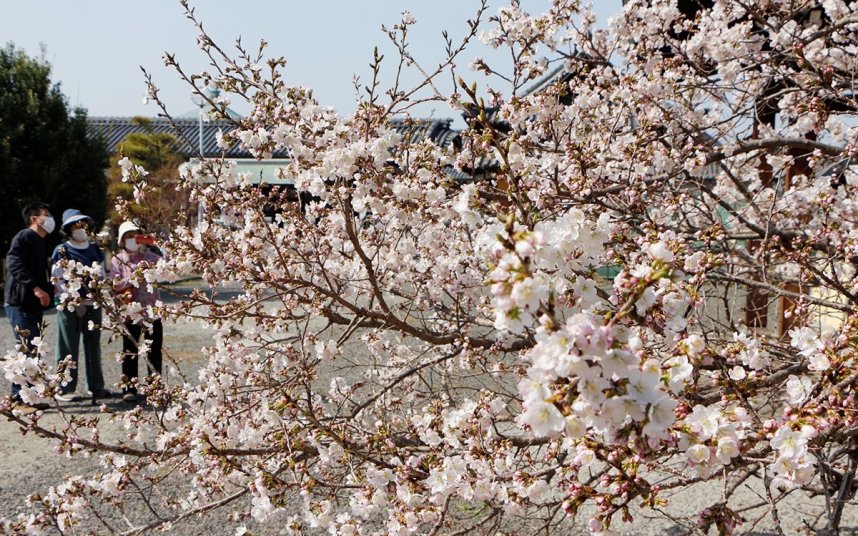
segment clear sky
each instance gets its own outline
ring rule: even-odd
[[[172,115],[180,115],[194,109],[189,90],[162,62],[164,51],[174,53],[186,72],[198,72],[206,68],[206,59],[196,45],[197,33],[177,0],[0,0],[0,44],[11,42],[33,56],[41,56],[40,47],[44,46],[46,59],[53,65],[53,80],[59,82],[70,103],[87,109],[90,116],[157,115],[157,107],[143,104],[145,85],[140,65],[151,72]],[[394,56],[380,25],[394,25],[406,9],[418,20],[410,38],[413,56],[428,67],[436,65],[445,55],[441,32],[446,29],[455,40],[466,33],[465,20],[474,16],[478,0],[231,0],[191,0],[209,35],[223,47],[231,50],[237,36],[252,50],[262,37],[269,43],[268,54],[287,58],[285,77],[288,84],[310,86],[321,104],[333,106],[342,113],[353,112],[355,99],[352,79],[355,74],[368,81],[373,48],[377,44],[390,60],[383,74],[385,82],[394,79]],[[459,59],[460,72],[477,81],[479,76],[466,68],[475,56],[502,61],[478,41]],[[621,0],[594,0],[600,23],[620,10]],[[422,108],[415,115],[443,118],[457,115],[440,103]],[[534,15],[548,5],[548,0],[522,0],[522,7]],[[503,0],[491,0],[489,14],[495,14]],[[244,114],[249,108],[239,103],[232,107]]]

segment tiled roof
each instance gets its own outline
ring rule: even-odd
[[[523,96],[527,96],[539,94],[552,86],[563,83],[568,83],[575,75],[566,69],[562,64],[546,74],[523,91]]]
[[[178,137],[183,155],[190,158],[199,156],[199,134],[200,126],[197,118],[175,118],[172,122],[165,118],[147,118],[148,125],[144,126],[130,117],[91,117],[87,120],[90,133],[102,137],[106,143],[109,151],[114,152],[129,133],[144,132],[148,129],[157,133],[168,133]],[[427,120],[423,119],[409,120],[396,118],[391,121],[393,127],[403,136],[407,136],[412,144],[428,139],[443,147],[454,144],[459,137],[459,132],[451,128],[452,120]],[[237,127],[234,122],[226,120],[202,122],[202,134],[203,157],[219,157],[222,150],[217,146],[216,137],[217,131],[228,132]],[[236,144],[225,153],[228,158],[253,158],[249,151]],[[275,157],[284,158],[287,154],[274,154]]]
[[[391,121],[391,125],[408,143],[418,143],[428,139],[441,147],[454,146],[461,147],[461,140],[460,131],[451,128],[452,119],[440,120],[410,119],[395,118]],[[473,180],[472,176],[466,172],[457,170],[452,167],[447,167],[447,173],[455,182],[469,182]]]
[[[583,53],[576,53],[571,64],[573,70],[569,70],[570,65],[565,64],[557,66],[528,87],[523,89],[521,96],[526,97],[539,94],[551,87],[561,84],[568,84],[570,80],[585,72],[598,62]],[[507,131],[511,128],[509,124],[499,118],[499,108],[495,106],[484,109],[486,120],[502,131]],[[476,111],[474,107],[466,104],[463,116],[469,124],[474,124]],[[571,96],[566,87],[566,93],[561,94],[560,102],[567,105],[571,103]]]
[[[560,84],[567,85],[561,93],[561,103],[566,104],[570,104],[572,95],[568,95],[569,88],[567,84],[574,78],[582,78],[588,75],[597,66],[604,66],[608,63],[580,51],[576,51],[561,65],[557,66],[524,90],[523,95],[528,96],[541,93],[549,88]]]
[[[171,122],[165,118],[147,118],[148,125],[139,124],[129,117],[89,117],[87,121],[90,134],[102,137],[106,143],[108,151],[114,152],[129,133],[146,132],[148,128],[157,133],[167,133],[176,136],[179,141],[182,154],[186,157],[190,158],[199,156],[199,135],[200,125],[198,119],[176,118]],[[217,146],[216,135],[218,131],[228,132],[235,128],[235,123],[225,120],[202,122],[202,135],[203,157],[216,157],[221,155],[221,149]],[[228,158],[253,158],[249,151],[236,144],[225,153]],[[281,154],[276,156],[281,157],[286,156]]]
[[[440,120],[412,119],[395,118],[391,120],[391,126],[410,143],[418,143],[427,139],[442,147],[446,147],[452,144],[456,144],[460,138],[460,132],[451,128],[452,119]]]
[[[561,85],[558,102],[564,105],[572,104],[574,96],[569,89],[568,85],[570,81],[579,76],[585,75],[595,66],[602,62],[582,53],[576,53],[572,61],[554,68],[530,86],[524,89],[522,96],[528,96],[537,95],[555,86]],[[496,107],[485,107],[483,111],[486,121],[496,129],[502,132],[508,132],[512,128],[509,123],[500,118],[500,109]],[[488,156],[479,158],[474,164],[474,171],[496,171],[501,165],[492,153]],[[462,115],[471,128],[481,131],[483,127],[476,117],[477,111],[475,106],[466,106]],[[709,164],[700,175],[704,178],[711,178],[716,176],[719,171],[717,164]],[[635,127],[635,119],[631,118],[632,126]],[[709,137],[704,132],[704,136]]]
[[[172,122],[165,118],[147,118],[148,124],[144,125],[130,117],[89,117],[87,121],[90,134],[103,138],[110,153],[115,152],[120,144],[128,134],[150,130],[157,133],[167,133],[176,136],[179,141],[182,154],[187,158],[195,158],[199,156],[199,131],[200,127],[198,119],[184,117],[174,118]],[[394,129],[411,143],[417,143],[428,139],[442,147],[446,147],[460,142],[460,132],[451,128],[452,120],[426,119],[409,119],[395,118],[390,122]],[[202,122],[202,133],[203,157],[220,157],[221,149],[217,146],[216,135],[218,131],[228,132],[236,128],[236,124],[228,119]],[[253,159],[252,154],[238,144],[234,144],[226,153],[226,157],[232,159]],[[456,180],[471,180],[470,175],[450,169],[450,175]],[[289,158],[285,150],[273,154],[274,158]]]

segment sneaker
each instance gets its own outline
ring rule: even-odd
[[[125,392],[122,396],[123,401],[128,402],[135,402],[137,398],[137,397],[136,393],[132,392],[128,391],[130,392]]]
[[[70,402],[74,401],[74,396],[70,393],[68,394],[62,393],[58,394],[55,394],[54,397],[55,400],[61,402]]]
[[[112,392],[106,389],[99,389],[94,392],[90,390],[87,391],[87,395],[91,397],[98,398],[109,398],[113,396]]]

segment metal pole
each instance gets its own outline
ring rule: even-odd
[[[200,96],[198,104],[199,108],[198,119],[198,132],[199,154],[200,163],[204,157],[203,134],[203,111],[206,101]],[[198,205],[198,226],[202,225],[205,219],[206,206],[204,198],[200,198]]]
[[[199,107],[200,108],[198,116],[199,130],[199,155],[201,159],[204,157],[203,150],[203,122],[202,117],[203,113],[204,101],[201,101]]]

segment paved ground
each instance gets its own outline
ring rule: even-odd
[[[55,454],[50,441],[21,433],[13,423],[0,419],[0,516],[12,516],[24,509],[24,497],[30,493],[43,492],[72,474],[83,474],[98,467],[98,458],[67,458]],[[211,334],[193,323],[165,325],[165,356],[164,371],[168,382],[179,381],[174,362],[193,379],[200,364],[199,348],[211,341]],[[671,500],[669,511],[672,515],[682,517],[718,501],[720,489],[717,483],[665,496]],[[820,510],[821,502],[789,498],[781,506],[781,516],[788,534],[805,534],[803,521],[811,521]],[[614,526],[620,533],[635,536],[689,534],[688,529],[676,525],[661,517],[648,513],[637,517],[635,524]],[[170,534],[234,534],[223,514],[211,514],[171,529]],[[114,356],[121,349],[121,340],[103,340],[105,378],[109,386],[119,380],[120,368]],[[79,381],[78,392],[80,400],[63,405],[69,413],[96,416],[97,410],[84,395],[85,381]],[[742,501],[749,506],[760,503],[763,490],[759,482],[751,482],[741,490]],[[750,523],[761,510],[757,509],[742,513],[749,522],[741,533],[756,534],[773,534],[771,524],[764,522],[752,527]],[[845,513],[843,534],[858,535],[858,508],[853,504],[848,507]],[[12,336],[5,317],[0,316],[0,352],[12,347]],[[262,527],[253,527],[253,534],[278,534],[280,530],[276,522]],[[62,421],[57,411],[48,410],[44,423],[61,427]],[[118,399],[107,400],[108,407],[116,411],[125,411],[131,407]],[[46,338],[52,349],[56,337],[54,328],[48,327]],[[0,392],[7,393],[10,384],[4,379],[0,379]],[[587,533],[584,528],[577,524],[567,534]],[[49,324],[53,324],[55,313],[45,316]],[[108,425],[104,438],[108,438],[111,431]]]

